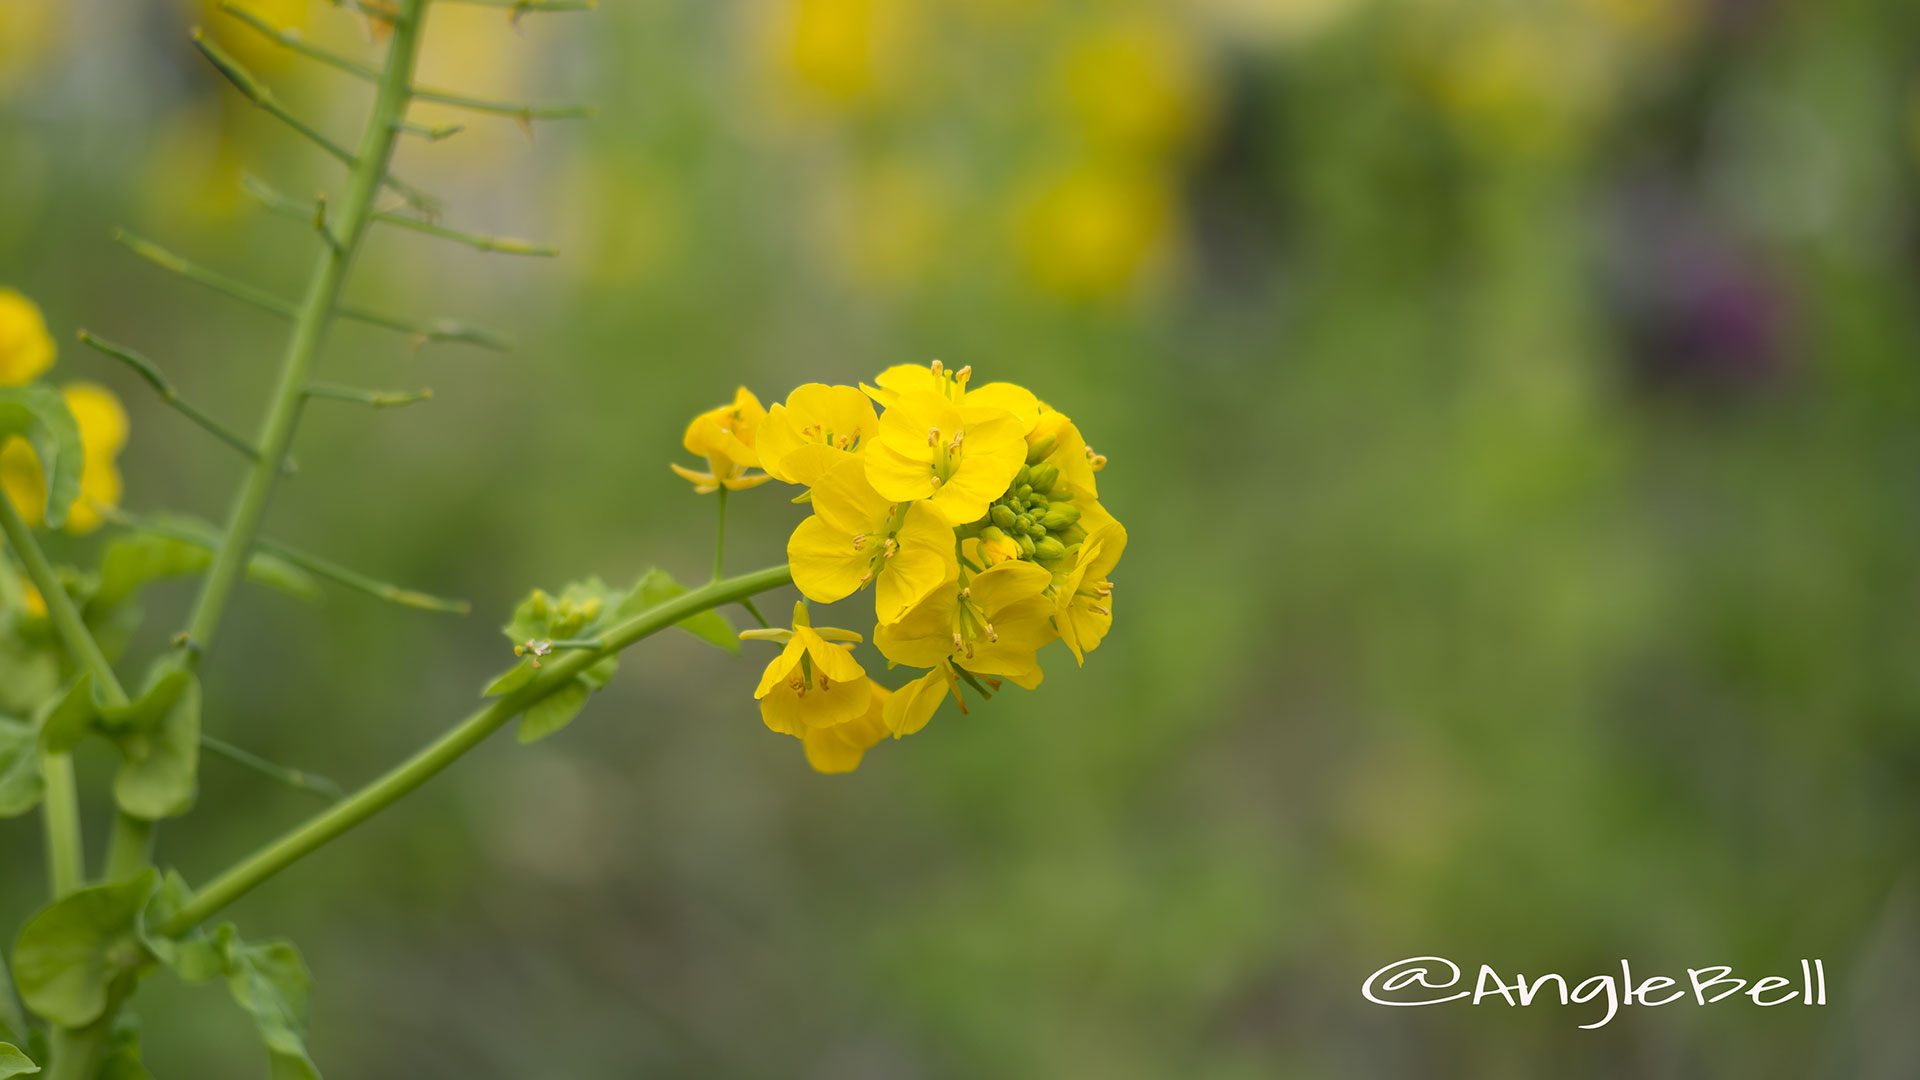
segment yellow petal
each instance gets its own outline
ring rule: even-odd
[[[1043,597],[1033,596],[1008,607],[991,619],[997,640],[987,641],[977,637],[971,641],[975,651],[963,662],[968,669],[977,673],[1024,678],[1039,668],[1036,652],[1058,636],[1053,622],[1054,606]]]
[[[970,579],[969,586],[973,601],[980,606],[990,620],[997,622],[999,614],[1014,604],[1039,595],[1053,582],[1051,574],[1037,564],[1023,561],[1003,561]]]
[[[813,664],[816,682],[822,675],[833,683],[850,683],[864,678],[864,672],[847,648],[828,642],[816,631],[809,627],[795,627],[795,642],[803,645]]]
[[[795,584],[808,599],[821,603],[837,602],[861,588],[869,571],[872,546],[856,551],[851,535],[826,521],[817,512],[801,522],[789,539],[787,553]]]
[[[30,382],[51,366],[55,358],[56,348],[39,308],[21,293],[9,288],[0,288],[0,386],[16,386]]]
[[[940,588],[931,593],[894,622],[881,622],[875,629],[873,643],[891,663],[916,667],[932,667],[944,661],[953,649],[954,618],[957,599],[954,588]]]
[[[805,645],[797,635],[787,641],[782,651],[764,670],[754,695],[759,700],[769,696],[774,689],[786,682],[793,671],[799,664],[801,655],[805,652]]]
[[[887,729],[897,738],[915,733],[926,725],[948,692],[949,677],[944,668],[936,668],[895,691],[885,705],[884,719]]]
[[[994,382],[969,390],[964,399],[965,405],[991,407],[1007,412],[1020,422],[1023,436],[1034,428],[1040,417],[1040,402],[1031,391],[1012,383]]]
[[[847,455],[818,479],[813,489],[812,504],[816,513],[837,529],[850,536],[877,533],[888,516],[892,501],[880,494],[869,481],[866,462],[861,456]]]
[[[64,400],[75,419],[88,461],[98,457],[112,458],[125,446],[128,430],[127,415],[119,400],[110,390],[96,384],[78,382],[65,385],[62,389]]]
[[[835,726],[809,729],[802,737],[804,751],[809,764],[817,771],[824,773],[839,773],[850,772],[857,768],[867,750],[887,736],[889,731],[884,718],[886,702],[892,697],[891,692],[876,684],[870,683],[870,702],[867,711],[857,718]]]
[[[887,499],[898,502],[907,502],[925,499],[936,492],[935,478],[929,463],[899,453],[883,442],[878,442],[858,457],[864,462],[867,479],[873,488]]]
[[[682,466],[676,463],[670,463],[669,467],[677,475],[693,484],[696,494],[714,493],[719,489],[719,485],[712,473],[699,472]]]
[[[883,562],[876,591],[876,618],[883,623],[899,619],[912,606],[935,590],[957,580],[958,568],[953,531],[940,514],[925,503],[913,503],[907,507],[901,527],[895,534],[897,547],[894,555]]]

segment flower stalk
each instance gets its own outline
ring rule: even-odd
[[[791,569],[782,565],[714,582],[690,591],[614,625],[590,641],[593,647],[573,650],[546,665],[539,678],[475,711],[427,746],[379,778],[271,842],[214,878],[157,930],[174,936],[191,929],[289,866],[369,818],[431,779],[531,706],[573,682],[580,673],[645,638],[697,614],[791,583]]]

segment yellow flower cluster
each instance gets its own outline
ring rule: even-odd
[[[673,467],[703,492],[752,486],[770,479],[803,487],[812,513],[793,531],[787,549],[795,585],[812,602],[830,604],[872,587],[876,621],[873,642],[890,665],[927,669],[897,692],[874,685],[849,651],[858,633],[810,626],[805,604],[797,605],[793,628],[748,632],[743,637],[781,642],[786,649],[767,669],[755,694],[768,728],[801,739],[813,767],[825,772],[850,771],[879,739],[920,731],[949,694],[964,713],[963,681],[984,694],[1008,681],[1029,689],[1042,681],[1041,649],[1058,639],[1081,661],[1104,639],[1112,622],[1111,575],[1126,546],[1126,530],[1098,502],[1096,475],[1105,464],[1068,417],[1011,382],[971,386],[970,369],[947,370],[939,363],[895,366],[862,387],[804,384],[768,411],[743,387],[733,403],[697,417],[685,436],[686,449],[708,459],[709,472]]]
[[[116,461],[128,435],[128,419],[120,402],[109,390],[92,383],[74,382],[61,387],[80,432],[83,454],[79,497],[69,511],[66,529],[74,533],[90,532],[102,523],[102,511],[119,505],[123,485]],[[53,363],[57,351],[38,306],[13,289],[0,288],[0,387],[25,385],[43,374]],[[41,525],[45,512],[45,483],[39,460],[26,440],[14,439],[0,447],[0,495],[8,499],[30,525]]]

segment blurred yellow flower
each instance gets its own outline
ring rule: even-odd
[[[786,402],[773,404],[759,430],[756,449],[762,469],[773,478],[789,484],[813,485],[836,463],[849,459],[877,433],[878,421],[870,401],[857,388],[810,383],[792,390]]]
[[[760,463],[755,447],[759,429],[766,415],[757,397],[743,386],[737,389],[735,401],[698,414],[685,431],[682,444],[687,451],[706,459],[710,471],[701,472],[673,463],[669,466],[676,474],[694,484],[696,493],[711,493],[721,489],[742,490],[757,486],[772,478],[764,473],[753,474],[748,471]]]
[[[766,44],[774,68],[788,88],[815,104],[839,109],[882,102],[912,62],[910,52],[911,22],[916,6],[896,0],[778,0],[767,7],[770,18],[765,28]]]
[[[55,13],[63,4],[55,0],[5,0],[0,6],[0,92],[22,85],[53,55],[58,29]]]
[[[896,619],[926,595],[952,579],[957,572],[954,534],[947,520],[927,502],[895,503],[880,495],[867,480],[865,460],[851,454],[828,470],[811,492],[814,513],[799,524],[788,541],[787,552],[796,587],[811,600],[830,604],[874,583],[876,615],[882,623]]]
[[[1060,63],[1059,78],[1062,96],[1077,135],[1097,149],[1152,158],[1165,156],[1191,145],[1207,124],[1213,108],[1204,63],[1195,40],[1172,21],[1129,16],[1095,23],[1087,32],[1073,35]]]
[[[57,349],[38,306],[15,289],[0,287],[0,386],[17,386],[31,381],[52,366]]]
[[[128,418],[118,399],[107,389],[90,383],[74,383],[63,387],[63,395],[79,429],[84,454],[79,495],[69,511],[65,530],[79,535],[97,529],[103,521],[102,511],[119,506],[122,494],[122,481],[116,460],[128,437]],[[35,452],[25,440],[13,439],[0,449],[0,489],[30,525],[42,525],[45,513],[45,478]]]
[[[1104,298],[1123,295],[1137,288],[1152,270],[1165,264],[1173,248],[1177,215],[1173,185],[1155,170],[1115,165],[1085,165],[1035,176],[1017,198],[1014,216],[1016,250],[1031,281],[1052,293],[1072,298]]]

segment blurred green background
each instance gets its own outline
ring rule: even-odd
[[[351,783],[368,778],[461,716],[508,655],[496,628],[526,588],[662,565],[692,580],[708,565],[712,507],[666,471],[687,417],[747,384],[764,397],[935,357],[1024,383],[1067,411],[1110,460],[1102,497],[1131,530],[1114,634],[1081,672],[1058,650],[1046,685],[877,748],[854,776],[816,777],[749,699],[759,666],[674,635],[649,641],[566,734],[526,749],[504,739],[234,908],[245,933],[297,939],[316,974],[311,1046],[334,1077],[1159,1077],[1912,1076],[1920,1073],[1920,661],[1920,50],[1920,9],[1890,0],[1167,0],[774,0],[732,4],[611,1],[591,15],[529,16],[436,4],[421,80],[496,97],[594,102],[598,118],[537,127],[478,117],[447,143],[405,145],[398,170],[446,196],[448,223],[558,242],[559,261],[487,257],[400,231],[375,234],[349,293],[496,325],[520,341],[508,357],[340,326],[322,364],[328,380],[437,391],[431,405],[389,412],[313,404],[268,531],[384,578],[476,601],[468,620],[403,611],[335,590],[316,608],[259,589],[244,593],[205,669],[210,732]],[[152,354],[208,410],[249,430],[273,376],[282,326],[135,260],[108,239],[114,224],[289,294],[310,265],[312,235],[240,194],[246,172],[300,193],[339,183],[337,169],[221,85],[185,42],[201,22],[325,131],[355,135],[366,88],[269,48],[229,18],[186,2],[0,2],[0,278],[39,301],[64,348],[56,376],[107,382],[131,408],[126,505],[222,517],[241,464],[70,335],[82,326]],[[1631,1009],[1597,1032],[1591,1007],[1376,1009],[1358,991],[1373,969],[1421,953],[1539,975],[1732,964],[1751,977],[1825,959],[1831,1006]],[[197,882],[313,809],[311,800],[209,759],[196,812],[161,829],[160,859]],[[261,1051],[222,993],[154,979],[139,997],[150,1066],[163,1078],[258,1076]],[[776,563],[798,511],[768,488],[734,500],[733,567]],[[378,54],[357,17],[316,0],[253,0],[269,17],[361,55]],[[163,647],[191,595],[185,583],[153,593],[135,659]],[[38,827],[0,821],[5,866],[38,866]],[[18,925],[43,885],[0,879],[0,925]],[[98,851],[106,756],[82,758]]]

